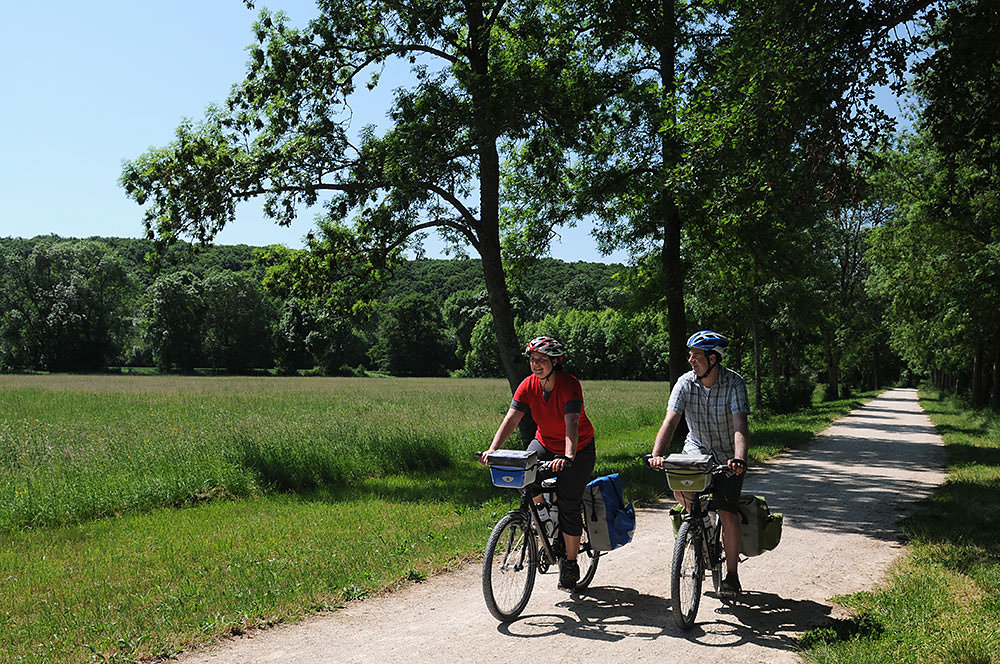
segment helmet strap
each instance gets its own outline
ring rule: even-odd
[[[556,364],[556,358],[549,355],[550,361],[552,367],[549,373],[540,379],[541,381],[545,381],[549,379],[555,372]]]
[[[555,372],[556,362],[555,358],[550,357],[551,368],[550,372],[541,380],[548,380]]]
[[[713,352],[706,352],[705,354],[707,363],[709,366],[704,374],[696,374],[699,380],[701,380],[708,376],[712,371],[715,368],[721,363],[717,360],[715,364],[713,365],[710,358],[717,355]]]

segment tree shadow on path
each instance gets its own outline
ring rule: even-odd
[[[886,398],[880,398],[834,423],[829,430],[806,445],[783,455],[748,474],[743,493],[764,495],[772,512],[784,512],[787,526],[831,533],[856,533],[891,542],[899,542],[903,538],[897,521],[921,498],[931,495],[943,480],[945,453],[943,443],[934,428],[921,419],[901,418],[881,419],[888,410],[877,407]],[[907,415],[919,414],[918,410],[910,410]]]

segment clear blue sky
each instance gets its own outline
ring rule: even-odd
[[[232,85],[243,79],[248,45],[255,39],[250,29],[260,7],[284,11],[295,25],[303,25],[317,14],[313,0],[258,0],[255,10],[248,10],[240,0],[94,0],[90,2],[8,2],[4,8],[5,37],[0,42],[0,200],[0,237],[29,237],[49,233],[67,237],[107,236],[143,237],[142,210],[118,185],[122,160],[136,158],[151,147],[167,145],[182,118],[200,119],[209,103],[223,103]],[[313,211],[308,211],[287,229],[263,218],[260,202],[247,202],[238,209],[238,218],[216,238],[216,244],[281,244],[301,248],[303,236],[313,227]],[[562,242],[553,247],[553,255],[564,260],[625,261],[624,253],[602,258],[586,228],[562,229]],[[355,107],[356,116],[368,113],[364,123],[380,121],[385,101],[366,109]],[[428,241],[428,255],[436,256],[435,243]]]
[[[69,237],[105,236],[142,237],[142,209],[126,196],[118,184],[122,160],[136,158],[151,147],[167,145],[182,118],[200,119],[209,104],[223,102],[231,86],[243,78],[252,24],[260,7],[284,11],[295,25],[303,25],[316,14],[313,0],[258,0],[255,10],[247,10],[240,0],[94,0],[90,2],[8,2],[3,11],[7,28],[0,44],[0,178],[0,237],[29,237],[48,233]],[[308,212],[286,229],[262,217],[260,202],[249,202],[238,208],[238,218],[217,237],[217,244],[283,244],[296,248],[312,225],[313,212]],[[583,225],[563,231],[551,254],[564,260],[625,261],[625,254],[602,257]],[[355,108],[357,114],[380,115],[384,106],[377,101],[369,109]],[[434,245],[428,244],[429,255],[435,255]],[[382,118],[365,118],[365,124]]]

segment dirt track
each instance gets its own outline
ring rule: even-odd
[[[602,558],[592,588],[573,597],[556,590],[555,574],[540,576],[524,616],[509,625],[499,625],[486,610],[481,593],[479,566],[470,565],[393,594],[348,605],[344,610],[221,643],[203,652],[181,655],[181,664],[377,662],[443,663],[497,661],[592,661],[713,663],[768,663],[796,661],[794,637],[840,612],[828,598],[877,586],[891,562],[903,552],[897,520],[915,499],[927,495],[943,481],[943,443],[916,402],[916,390],[894,390],[842,418],[806,446],[750,471],[744,490],[766,496],[773,511],[785,512],[783,540],[779,548],[741,564],[740,576],[746,591],[739,603],[725,607],[712,594],[704,595],[696,626],[686,634],[675,628],[669,612],[669,562],[673,539],[666,513],[667,503],[640,510],[634,542]]]

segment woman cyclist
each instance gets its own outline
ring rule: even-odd
[[[558,588],[573,592],[579,577],[579,568],[576,560],[583,528],[581,515],[583,492],[592,475],[596,459],[593,427],[585,413],[582,390],[578,380],[563,370],[564,353],[562,345],[552,337],[540,336],[528,343],[525,352],[529,359],[531,373],[516,389],[510,407],[489,448],[481,457],[480,463],[486,466],[488,455],[501,447],[521,421],[525,411],[529,409],[537,425],[535,437],[526,449],[538,452],[541,461],[554,461],[550,469],[560,474],[557,486],[557,508],[566,551],[566,560],[561,569]]]

